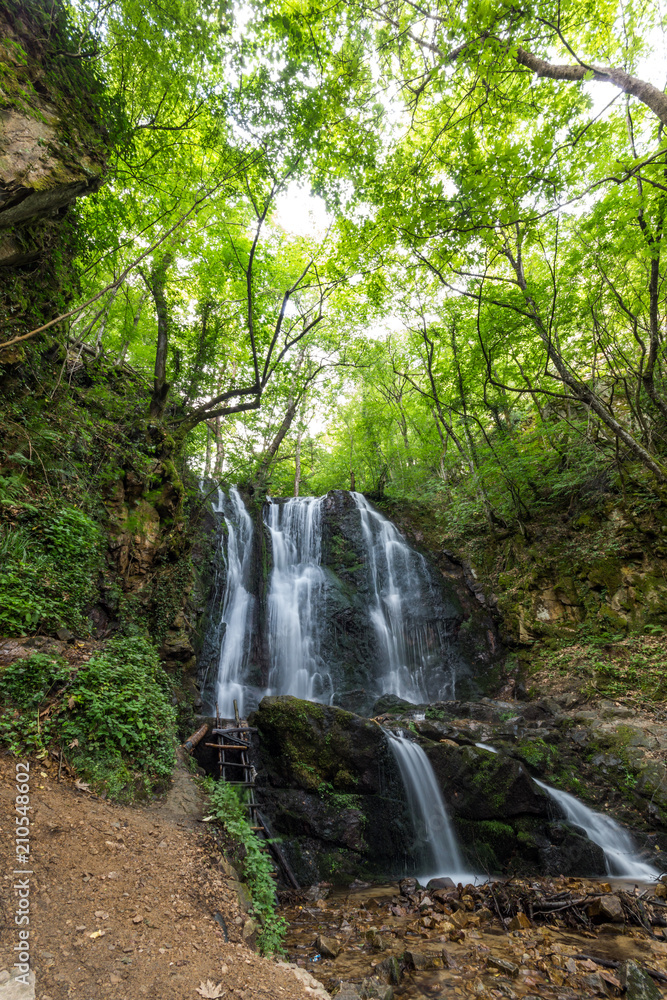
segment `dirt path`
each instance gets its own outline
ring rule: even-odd
[[[205,848],[206,828],[196,817],[202,808],[198,790],[183,767],[177,771],[173,789],[163,801],[146,807],[120,807],[76,789],[71,782],[57,782],[57,765],[31,764],[30,939],[31,967],[36,976],[36,1000],[196,1000],[209,994],[233,1000],[304,1000],[317,992],[299,981],[291,971],[257,955],[242,938],[247,917],[241,910],[231,880]],[[2,878],[0,933],[0,997],[11,994],[6,972],[12,973],[19,933],[13,917],[17,908],[15,838],[15,759],[0,757],[0,855]],[[221,989],[206,989],[207,981]]]

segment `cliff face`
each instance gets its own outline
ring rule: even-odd
[[[97,79],[85,49],[86,41],[78,36],[60,4],[36,0],[19,3],[0,4],[0,145],[0,315],[4,331],[16,337],[58,313],[70,296],[74,279],[68,265],[76,243],[76,232],[66,212],[76,199],[98,189],[103,179],[109,143],[109,125],[112,119],[101,82]],[[21,360],[23,350],[17,345],[0,354],[0,363],[9,364]]]

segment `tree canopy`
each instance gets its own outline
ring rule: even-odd
[[[524,530],[549,495],[612,480],[657,496],[667,483],[664,230],[667,175],[664,15],[657,3],[540,0],[530,7],[455,0],[313,3],[308,0],[254,2],[71,0],[80,57],[93,61],[117,115],[107,179],[100,191],[79,204],[80,225],[85,235],[72,314],[51,328],[75,356],[109,361],[144,382],[151,397],[147,419],[161,423],[205,474],[247,479],[275,492],[321,491],[336,486],[438,497],[469,523]],[[326,222],[309,228],[284,214],[296,198],[321,206]]]

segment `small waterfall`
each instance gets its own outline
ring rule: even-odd
[[[371,601],[370,617],[380,646],[382,666],[379,682],[380,694],[392,694],[412,703],[423,703],[433,698],[450,699],[454,697],[455,670],[450,669],[446,683],[436,691],[429,691],[427,680],[429,662],[432,657],[446,658],[447,640],[442,623],[420,621],[426,590],[433,591],[425,558],[409,546],[393,523],[374,510],[362,494],[351,492],[360,514],[363,537],[366,550]]]
[[[534,778],[534,782],[548,794],[562,808],[568,822],[582,829],[591,841],[598,845],[604,852],[608,875],[648,881],[656,879],[660,873],[650,865],[638,858],[635,846],[629,833],[610,817],[592,810],[569,793],[556,789]]]
[[[321,565],[321,535],[322,497],[300,497],[277,503],[269,501],[264,519],[271,536],[273,561],[268,600],[268,632],[270,663],[268,693],[293,696],[309,700],[331,703],[334,694],[332,679],[320,655],[320,628],[323,621],[326,577]]]
[[[406,737],[404,733],[383,729],[397,763],[405,789],[415,835],[416,856],[421,854],[428,869],[428,875],[420,876],[422,880],[434,877],[449,876],[456,880],[457,876],[463,876],[464,864],[436,777],[426,754],[420,746]]]
[[[245,679],[249,649],[249,638],[253,619],[254,599],[250,591],[250,575],[253,529],[252,521],[236,488],[232,487],[227,498],[219,489],[217,503],[212,507],[216,513],[222,514],[227,528],[227,541],[226,550],[223,554],[227,571],[221,619],[223,626],[218,665],[216,699],[221,717],[229,719],[234,717],[233,699],[237,700],[240,715],[244,715],[246,690]]]

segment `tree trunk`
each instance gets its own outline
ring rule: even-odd
[[[216,454],[213,472],[214,478],[218,479],[222,476],[224,457],[225,453],[221,430],[221,418],[216,416],[214,427],[214,436],[216,448]]]
[[[170,386],[166,379],[166,372],[170,326],[168,308],[165,291],[167,272],[173,260],[172,254],[167,254],[160,260],[156,261],[149,275],[147,282],[154,301],[157,317],[157,339],[154,374],[154,384],[150,407],[150,416],[159,420],[163,415]]]
[[[207,421],[206,426],[206,452],[205,463],[204,478],[208,479],[210,476],[211,466],[212,450],[211,446],[212,442],[212,437],[211,428]]]
[[[295,456],[295,469],[294,492],[294,496],[298,498],[299,494],[301,477],[301,448],[302,432],[300,429],[297,434]]]

